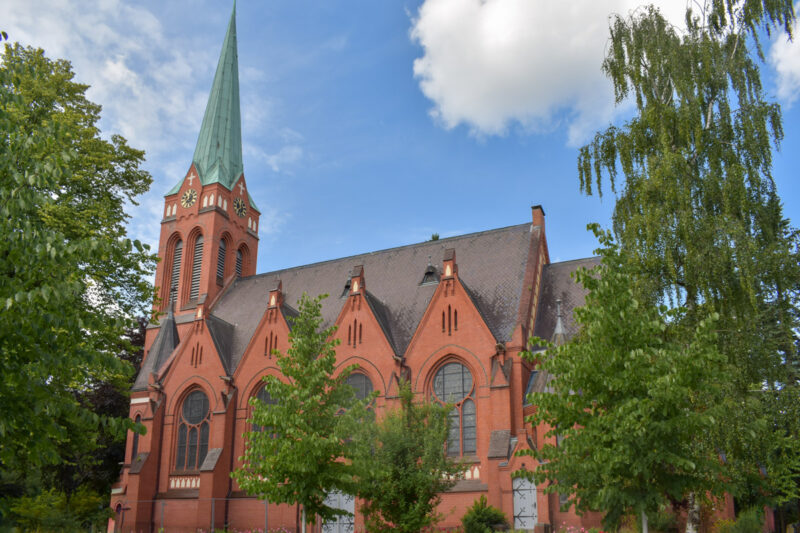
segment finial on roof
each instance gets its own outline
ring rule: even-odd
[[[562,301],[560,297],[556,300],[557,310],[557,319],[553,334],[553,342],[556,346],[563,344],[566,340],[566,336],[565,331],[562,320],[562,314],[561,305]]]
[[[193,157],[193,161],[200,175],[203,185],[218,182],[231,189],[243,173],[242,156],[240,104],[239,95],[238,60],[236,25],[236,5],[234,0],[233,7],[218,64]]]

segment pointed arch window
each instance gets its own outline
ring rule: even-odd
[[[174,244],[172,262],[172,269],[170,275],[170,290],[168,298],[170,304],[174,303],[177,298],[177,292],[179,280],[182,255],[182,241],[179,240]]]
[[[240,248],[236,253],[235,270],[236,278],[241,278],[242,274],[243,262],[243,254]]]
[[[217,262],[216,277],[218,284],[222,284],[224,280],[225,269],[226,249],[226,243],[225,239],[220,239]]]
[[[370,379],[366,375],[359,372],[355,372],[350,374],[346,380],[346,383],[355,389],[355,394],[357,399],[360,400],[366,399],[373,391],[373,385]]]
[[[277,400],[272,398],[264,385],[258,391],[255,396],[259,401],[267,405],[273,405],[277,404]],[[260,426],[260,425],[253,423],[251,431],[256,432],[266,431],[271,434],[271,438],[276,438],[277,434],[273,432],[271,427]]]
[[[184,401],[181,411],[178,432],[175,470],[199,470],[207,454],[210,428],[209,419],[210,412],[208,398],[201,390],[195,390],[188,395]]]
[[[135,462],[138,454],[139,433],[133,432],[132,446],[131,457],[130,461],[131,463]],[[135,419],[135,424],[140,424],[141,420],[141,416],[137,415]]]
[[[190,300],[196,300],[199,296],[200,280],[202,264],[203,248],[203,235],[198,235],[195,241],[194,248],[191,279]]]
[[[450,427],[447,442],[447,452],[449,456],[475,455],[476,451],[476,409],[474,397],[474,382],[470,371],[463,364],[456,362],[451,362],[442,366],[436,373],[434,377],[431,391],[434,398],[442,404],[448,403],[454,405],[449,415]]]

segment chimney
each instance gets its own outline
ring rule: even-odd
[[[544,230],[545,213],[541,205],[533,205],[532,208],[532,222],[533,226],[540,226]]]

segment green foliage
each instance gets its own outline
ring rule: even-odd
[[[679,533],[678,522],[675,514],[672,510],[665,506],[659,509],[658,512],[648,516],[648,529],[650,533]],[[640,520],[634,520],[636,530],[640,532],[642,531],[642,524]]]
[[[0,235],[0,364],[0,464],[21,471],[64,461],[63,450],[76,449],[95,450],[99,433],[121,435],[132,423],[96,412],[80,396],[101,381],[125,387],[133,369],[114,355],[121,346],[129,346],[122,333],[133,323],[132,316],[143,313],[151,301],[152,289],[147,281],[156,261],[144,245],[126,238],[124,205],[146,190],[152,178],[139,168],[144,153],[130,148],[122,137],[102,138],[96,125],[101,107],[85,99],[86,86],[74,82],[69,62],[48,60],[41,50],[6,44],[0,67]]]
[[[504,530],[508,528],[508,521],[504,513],[499,509],[488,504],[485,495],[481,495],[468,510],[462,518],[462,526],[465,533],[489,533],[496,530]]]
[[[352,387],[345,382],[353,367],[333,377],[336,360],[335,347],[339,341],[331,339],[336,327],[321,329],[320,300],[326,296],[311,298],[304,294],[299,301],[299,315],[293,319],[289,337],[291,346],[285,355],[277,352],[277,364],[287,382],[270,375],[264,378],[266,390],[277,403],[268,406],[254,397],[251,401],[254,409],[250,422],[270,430],[248,432],[245,453],[242,458],[243,466],[232,474],[241,488],[249,494],[264,497],[273,503],[301,503],[311,523],[317,515],[324,521],[345,513],[324,505],[327,494],[335,490],[348,494],[356,494],[355,473],[352,462],[356,447],[348,445],[353,425],[368,418],[365,411],[366,401],[357,401]]]
[[[71,495],[53,490],[44,491],[33,497],[24,497],[15,501],[11,508],[10,516],[23,531],[51,532],[79,532],[86,531],[93,526],[100,528],[104,526],[104,522],[112,515],[112,511],[107,507],[105,494],[99,494],[83,486]]]
[[[636,115],[623,125],[609,127],[581,149],[578,162],[581,189],[587,194],[599,193],[606,179],[617,196],[613,217],[614,232],[625,258],[633,289],[640,304],[664,303],[684,310],[667,320],[672,342],[679,342],[681,332],[693,332],[716,312],[717,348],[728,362],[727,392],[712,405],[726,413],[723,419],[701,436],[706,448],[724,451],[727,489],[747,505],[774,504],[797,495],[800,478],[800,424],[796,415],[800,380],[797,333],[800,329],[800,261],[798,232],[785,220],[772,174],[772,153],[783,137],[780,107],[764,98],[759,70],[760,32],[790,31],[795,19],[792,0],[722,0],[690,3],[682,29],[669,24],[654,7],[637,10],[629,17],[613,17],[604,70],[614,85],[617,103],[630,99],[635,105]],[[698,476],[697,489],[702,492],[716,484],[720,478]],[[765,465],[768,476],[760,475],[759,464]]]
[[[610,236],[594,228],[603,246],[601,267],[578,271],[575,278],[589,291],[585,307],[574,310],[574,318],[582,330],[571,342],[549,350],[539,362],[539,370],[553,374],[552,392],[534,393],[528,400],[539,408],[529,419],[534,425],[543,423],[553,428],[548,434],[564,436],[559,445],[546,443],[529,453],[542,462],[534,473],[537,483],[550,482],[545,491],[569,493],[578,510],[603,510],[606,527],[615,528],[625,514],[655,513],[668,498],[676,502],[693,489],[721,491],[721,464],[714,449],[699,437],[708,433],[726,416],[720,398],[726,395],[729,369],[724,356],[718,352],[714,327],[719,316],[712,311],[692,329],[683,327],[680,319],[685,310],[652,305],[635,298],[624,256]],[[524,357],[535,363],[534,354],[525,353]]]
[[[758,509],[750,509],[740,513],[735,521],[725,521],[719,522],[716,529],[717,533],[761,533],[763,530],[763,513]]]
[[[465,467],[446,457],[445,444],[448,428],[448,414],[450,407],[427,401],[414,401],[414,394],[409,383],[405,380],[400,383],[400,404],[397,409],[388,411],[377,424],[363,424],[353,430],[353,445],[358,451],[356,466],[359,472],[358,496],[365,500],[361,510],[364,516],[366,529],[371,532],[394,531],[400,533],[418,532],[435,524],[441,518],[435,510],[441,499],[440,494],[452,486]]]

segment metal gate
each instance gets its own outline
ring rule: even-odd
[[[353,496],[336,491],[332,491],[326,499],[325,504],[330,507],[347,511],[351,515],[340,515],[334,520],[322,523],[322,529],[323,533],[354,533],[354,518],[355,504]]]
[[[521,530],[533,530],[538,520],[536,497],[536,487],[534,483],[524,478],[517,478],[512,481],[513,495],[513,507],[514,529]]]

